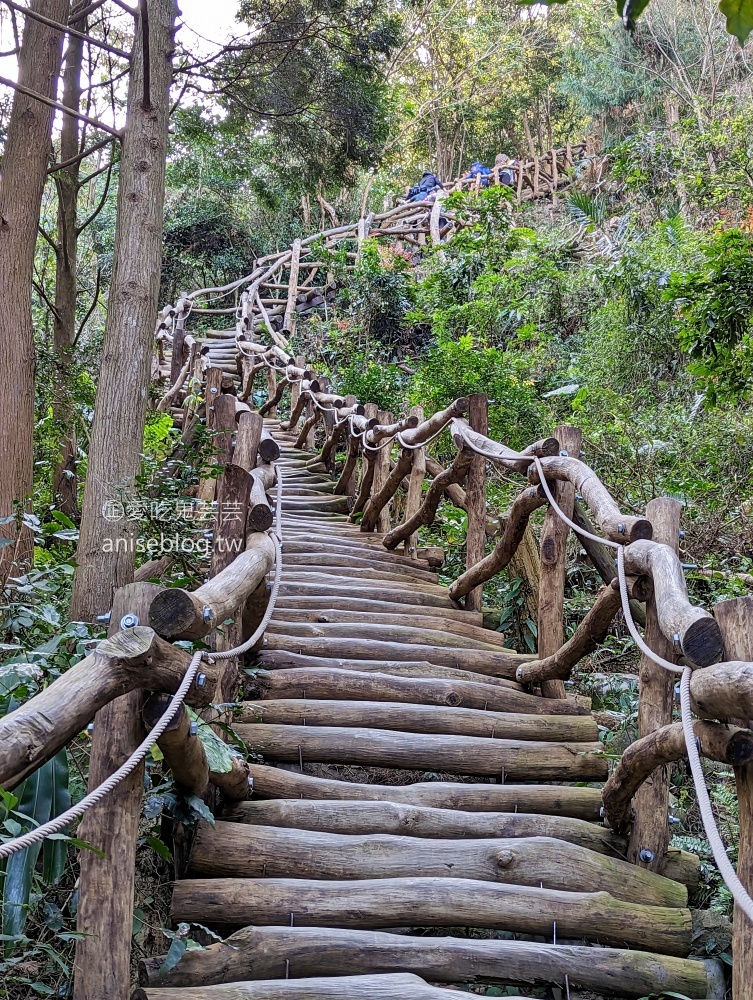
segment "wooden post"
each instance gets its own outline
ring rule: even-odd
[[[295,333],[297,320],[296,308],[301,249],[301,239],[296,239],[293,243],[288,282],[288,293],[286,307],[284,315],[283,328],[285,334],[291,336]]]
[[[377,452],[374,461],[374,472],[371,495],[377,494],[385,484],[389,476],[390,470],[391,445],[386,445]],[[376,531],[385,533],[390,530],[390,505],[388,502],[380,513],[376,525]],[[393,424],[393,414],[387,411],[379,411],[377,418],[380,424]]]
[[[425,449],[421,447],[413,452],[413,461],[409,481],[409,486],[406,500],[404,520],[407,520],[417,512],[421,504],[423,480],[426,474],[426,462]],[[418,559],[418,532],[416,531],[405,540],[404,553],[414,559]],[[413,406],[409,412],[411,416],[416,416],[421,424],[424,420],[424,409],[420,406]]]
[[[271,400],[275,398],[277,390],[277,380],[275,370],[271,367],[267,367],[266,371],[267,391],[268,400]],[[277,414],[276,406],[272,406],[267,412],[267,415],[274,418]]]
[[[323,423],[324,425],[325,437],[329,437],[334,429],[336,417],[334,410],[327,408],[322,414]],[[318,380],[320,384],[320,390],[324,393],[331,393],[331,380],[327,377],[320,377]]]
[[[476,455],[471,462],[466,485],[466,500],[468,519],[466,550],[466,569],[470,569],[484,558],[486,533],[486,461],[482,456]],[[486,393],[479,393],[469,396],[469,424],[473,430],[484,435],[488,435],[488,398]],[[465,609],[471,611],[480,611],[483,603],[483,585],[479,585],[467,594],[465,601]]]
[[[524,177],[524,166],[523,162],[519,160],[516,168],[518,172],[516,190],[516,200],[519,205],[522,200],[522,192]]]
[[[300,382],[294,382],[291,388],[291,396],[290,409],[291,415],[294,414],[297,406],[300,395]],[[305,356],[296,356],[294,359],[295,366],[299,368],[305,368]],[[295,431],[295,426],[290,426],[289,431]]]
[[[130,995],[130,966],[135,873],[136,844],[143,800],[144,768],[143,763],[100,803],[85,814],[77,834],[103,854],[85,850],[80,851],[80,873],[77,931],[87,936],[76,942],[74,986],[74,1000],[127,1000]],[[145,698],[144,691],[134,691],[115,699],[95,715],[87,789],[93,790],[118,769],[145,738],[141,713]],[[126,585],[115,592],[108,635],[121,631],[121,618],[133,614],[141,624],[147,624],[150,601],[164,588],[155,584],[140,583]]]
[[[721,602],[714,607],[714,614],[724,637],[724,660],[753,661],[753,597],[744,597]],[[749,892],[753,891],[753,764],[735,768],[739,813],[739,840],[737,873],[743,885]],[[732,1000],[753,1000],[753,924],[736,904],[734,911],[732,949],[733,968],[732,973]],[[739,725],[748,726],[750,720],[733,720]]]
[[[557,513],[550,508],[546,514],[541,537],[539,603],[537,627],[538,635],[538,657],[542,659],[555,653],[564,642],[564,623],[563,619],[564,591],[567,563],[566,547],[569,530]],[[561,453],[579,458],[582,435],[580,429],[567,425],[561,425],[555,429],[554,436],[560,441]],[[558,505],[568,517],[572,519],[575,496],[574,488],[570,483],[559,482],[551,484],[553,496]],[[564,682],[560,680],[549,680],[542,683],[542,695],[551,698],[565,698]]]
[[[173,336],[171,359],[171,363],[170,386],[174,385],[179,377],[183,364],[184,345],[185,335],[185,318],[182,312],[180,312],[176,321]]]
[[[668,810],[670,766],[654,771],[652,776],[639,790],[634,799],[634,821],[627,854],[629,860],[653,871],[661,871],[670,839]],[[675,676],[642,655],[639,671],[638,736],[642,738],[671,723],[673,711]],[[677,553],[679,545],[681,504],[672,498],[664,497],[652,500],[647,506],[646,514],[653,527],[653,540],[668,545]],[[655,600],[652,596],[646,603],[645,639],[650,648],[664,658],[672,661],[676,660],[674,646],[671,640],[665,637],[659,627]]]

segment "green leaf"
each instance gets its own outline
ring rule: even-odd
[[[214,731],[210,726],[203,722],[199,716],[189,708],[188,710],[191,720],[197,722],[198,730],[198,736],[204,748],[210,772],[227,773],[232,770],[232,755],[227,745]]]
[[[158,972],[158,976],[162,977],[174,969],[185,953],[187,949],[187,942],[182,938],[175,937],[172,941],[164,961]]]
[[[648,6],[649,0],[617,0],[617,11],[622,20],[625,27],[629,30],[633,30],[637,19],[644,10]]]
[[[19,935],[23,933],[27,921],[32,884],[36,865],[42,846],[41,842],[11,856],[6,863],[2,905],[2,932],[8,935]],[[49,761],[25,780],[19,791],[19,812],[31,817],[34,822],[28,824],[28,828],[45,823],[50,819],[53,797],[54,770],[53,761]]]
[[[721,0],[719,7],[720,11],[725,15],[727,31],[738,39],[743,46],[753,29],[753,0]]]
[[[192,811],[202,819],[214,826],[215,822],[214,816],[206,804],[196,795],[192,794],[185,799]]]
[[[51,818],[57,817],[68,810],[71,806],[71,798],[69,790],[69,777],[67,755],[66,750],[61,750],[51,761],[53,772]],[[49,838],[43,844],[43,879],[46,884],[53,885],[59,881],[65,872],[67,857],[68,841]]]
[[[58,510],[54,510],[52,513],[52,518],[57,522],[67,528],[75,530],[76,527],[73,521],[64,513]]]
[[[150,835],[145,838],[148,845],[164,860],[168,862],[172,860],[172,855],[166,844],[158,837]]]

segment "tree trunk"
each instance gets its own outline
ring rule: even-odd
[[[74,405],[70,389],[72,373],[73,350],[76,335],[78,214],[77,205],[81,160],[55,173],[58,201],[55,294],[55,311],[53,315],[53,342],[58,374],[56,381],[56,396],[53,406],[55,418],[61,430],[60,449],[53,472],[53,494],[60,510],[70,517],[77,513],[76,440],[73,419]],[[82,91],[81,83],[84,43],[82,38],[70,34],[66,49],[62,103],[73,110],[79,111]],[[79,120],[64,114],[61,125],[60,163],[79,155]],[[73,28],[86,32],[86,18],[73,22]],[[76,5],[79,9],[87,5],[80,0]]]
[[[0,460],[4,474],[0,479],[0,519],[28,507],[33,488],[33,452],[35,353],[31,307],[33,264],[42,197],[46,179],[53,109],[16,90],[4,148],[0,186],[0,287],[3,291],[3,307],[0,311],[0,341],[3,345],[3,363],[0,367],[0,397],[4,402],[0,417]],[[27,17],[19,59],[19,83],[30,90],[55,99],[61,60],[62,34],[37,21]],[[34,553],[31,534],[13,523],[0,525],[0,536],[13,542],[0,548],[0,579],[15,571],[13,566],[31,562]],[[32,0],[30,10],[58,22],[67,22],[70,0]]]
[[[128,520],[108,521],[102,514],[108,500],[117,499],[117,492],[133,491],[140,462],[149,386],[153,336],[161,266],[166,153],[176,0],[150,0],[150,95],[145,95],[142,22],[138,26],[129,87],[127,126],[124,133],[119,185],[114,263],[84,501],[71,609],[73,619],[91,620],[111,607],[113,590],[133,580],[135,561],[133,526]]]

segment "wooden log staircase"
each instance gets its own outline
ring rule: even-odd
[[[751,599],[724,602],[711,613],[690,603],[678,553],[679,504],[665,497],[649,503],[645,516],[622,513],[593,470],[579,460],[580,432],[564,425],[519,453],[488,437],[483,393],[427,415],[418,406],[400,418],[345,395],[288,348],[318,275],[323,304],[332,287],[327,264],[312,255],[346,242],[344,260],[355,260],[364,238],[439,242],[438,206],[404,206],[304,240],[259,262],[252,274],[227,286],[184,295],[159,315],[153,370],[159,410],[171,413],[182,434],[175,453],[185,457],[203,424],[217,450],[191,489],[194,504],[216,504],[208,578],[193,591],[174,585],[164,558],[141,566],[135,582],[115,592],[108,640],[33,699],[0,720],[0,787],[11,790],[94,721],[89,785],[109,777],[186,693],[157,746],[178,790],[205,799],[215,818],[176,835],[171,917],[177,937],[202,940],[176,963],[159,954],[141,959],[136,1000],[438,1000],[452,990],[501,986],[547,998],[680,996],[693,1000],[724,1000],[726,985],[720,961],[706,956],[701,917],[690,905],[700,878],[698,857],[668,846],[668,769],[697,743],[701,756],[733,766],[740,790],[739,876],[750,890],[753,879],[753,640]],[[101,853],[81,852],[74,1000],[129,1000],[136,843],[142,807],[143,764],[85,815],[80,834]],[[644,624],[650,647],[690,670],[691,737],[674,719],[673,676],[644,650],[640,671],[639,738],[611,771],[590,700],[565,687],[574,665],[600,645],[619,611]],[[484,626],[480,588],[524,551],[523,573],[536,566],[538,654],[510,650],[501,634]],[[420,548],[419,530],[435,520],[443,496],[469,513],[466,570],[448,587],[438,573],[442,552]],[[569,527],[574,525],[604,583],[583,621],[566,641],[562,621]],[[521,478],[521,489],[488,546],[485,485],[489,463]],[[733,937],[733,999],[753,1000],[753,923],[738,909]],[[185,705],[246,747],[228,771],[211,764]],[[188,316],[233,316],[233,331],[187,332]],[[445,469],[425,450],[440,433],[448,433],[458,452]],[[547,507],[539,550],[528,521],[537,508]],[[398,514],[390,507],[399,490],[405,494]]]

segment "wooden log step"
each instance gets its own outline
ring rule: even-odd
[[[257,663],[261,668],[270,670],[293,669],[308,667],[315,669],[338,669],[367,674],[382,673],[399,677],[468,681],[494,687],[523,691],[516,681],[433,664],[426,661],[374,661],[298,654],[287,651],[262,649],[256,655]],[[545,714],[569,714],[576,715],[589,714],[591,710],[591,700],[588,696],[569,695],[564,699],[546,699],[547,708]],[[476,705],[467,707],[484,707]]]
[[[336,726],[434,734],[463,735],[491,738],[539,741],[596,742],[600,731],[592,716],[567,716],[531,715],[431,705],[412,705],[374,701],[318,700],[307,697],[303,699],[281,699],[242,703],[235,721],[242,724],[264,723],[277,725]]]
[[[604,780],[608,773],[607,760],[600,755],[604,747],[598,743],[554,743],[488,739],[477,737],[402,733],[391,731],[326,726],[318,727],[283,725],[252,724],[235,726],[235,731],[251,750],[271,760],[298,763],[301,757],[305,763],[334,763],[480,776],[505,776],[513,780],[527,781]]]
[[[351,928],[355,929],[426,926],[455,926],[504,930],[523,935],[551,936],[555,925],[558,937],[592,940],[621,947],[627,945],[664,954],[687,957],[692,944],[692,918],[686,908],[649,906],[617,900],[606,892],[573,892],[516,886],[466,879],[440,878],[413,878],[336,881],[232,878],[228,879],[184,879],[175,883],[171,911],[172,922],[199,922],[215,929],[235,929],[248,925],[286,925]]]
[[[342,539],[331,535],[307,533],[303,536],[294,534],[285,538],[285,553],[290,554],[315,554],[324,550],[329,556],[342,553],[389,565],[431,571],[428,561],[423,559],[412,559],[406,556],[388,551],[369,542],[363,542],[358,539]]]
[[[489,838],[549,837],[575,844],[601,854],[619,857],[625,853],[626,841],[600,825],[569,817],[513,812],[472,812],[385,801],[271,799],[233,803],[225,808],[221,818],[238,823],[342,834],[386,834],[420,838],[475,840]]]
[[[413,705],[436,705],[501,713],[514,712],[537,716],[565,716],[586,717],[586,710],[570,699],[546,699],[530,694],[510,685],[505,687],[468,680],[394,676],[387,673],[365,673],[344,669],[302,666],[294,669],[262,670],[250,676],[245,685],[246,696],[257,700],[265,698],[345,699],[358,702],[394,702]]]
[[[483,617],[482,612],[466,612],[453,607],[444,608],[440,615],[427,611],[425,606],[394,601],[342,595],[336,600],[337,614],[384,615],[399,615],[440,617],[449,621],[468,624],[478,627],[482,625]],[[331,597],[321,596],[312,592],[311,596],[294,597],[282,594],[278,596],[276,607],[311,614],[332,612],[333,602]]]
[[[601,804],[600,789],[577,786],[555,785],[526,785],[429,781],[397,786],[361,783],[328,779],[293,773],[272,766],[249,763],[254,796],[264,799],[295,799],[393,802],[453,810],[480,812],[518,812],[557,816],[567,816],[593,822],[599,819]]]
[[[328,567],[348,573],[355,568],[369,571],[369,575],[395,574],[399,577],[432,583],[437,583],[439,578],[436,572],[416,566],[409,566],[407,562],[391,564],[371,557],[370,553],[361,551],[348,553],[344,551],[292,552],[285,546],[283,552],[283,566],[310,567]]]
[[[358,659],[412,661],[423,660],[443,666],[447,666],[514,680],[518,665],[530,659],[524,654],[520,654],[479,649],[458,648],[380,640],[372,638],[308,637],[277,634],[269,630],[265,638],[265,648],[271,650],[286,650],[315,656],[346,657]]]
[[[484,646],[508,649],[503,634],[457,619],[450,619],[438,614],[429,616],[425,611],[413,615],[394,612],[365,614],[360,611],[325,611],[297,610],[284,607],[276,607],[273,619],[292,623],[320,625],[327,624],[336,624],[341,625],[349,623],[361,626],[365,623],[382,626],[397,626],[420,630],[429,630],[446,633],[480,642]]]
[[[312,566],[296,565],[286,561],[283,554],[284,576],[285,581],[323,583],[335,579],[342,582],[369,583],[383,591],[397,589],[402,591],[416,588],[424,592],[445,596],[448,591],[431,580],[414,578],[401,567],[387,569],[373,565],[363,567],[351,566],[343,566],[339,571],[322,572]],[[389,588],[383,585],[392,584]]]
[[[358,622],[298,622],[287,620],[282,609],[279,614],[274,615],[268,627],[267,634],[283,635],[293,638],[346,639],[355,641],[362,640],[376,640],[384,642],[399,643],[408,646],[416,645],[488,652],[493,655],[508,654],[516,655],[514,651],[500,644],[481,641],[446,630],[435,629],[418,625],[388,624],[370,620]]]
[[[294,983],[297,977],[378,973],[385,969],[413,973],[433,982],[514,984],[523,982],[531,986],[561,988],[567,975],[570,988],[635,999],[670,991],[695,1000],[724,1000],[724,977],[718,962],[664,957],[649,952],[509,940],[485,940],[476,938],[415,936],[356,930],[298,927],[249,927],[207,948],[187,951],[175,968],[163,976],[158,975],[165,956],[142,959],[138,976],[143,985],[185,986],[289,976]]]
[[[392,600],[398,601],[404,596],[413,606],[426,607],[437,607],[458,610],[458,606],[446,594],[436,593],[426,593],[422,590],[413,589],[408,593],[398,588],[377,588],[363,580],[346,583],[340,578],[329,577],[327,583],[320,579],[316,581],[308,579],[295,581],[288,579],[284,574],[279,592],[281,597],[299,597],[354,598],[373,599],[377,597],[383,600],[388,596]]]
[[[573,892],[606,892],[619,900],[661,907],[686,907],[688,898],[686,887],[648,870],[565,841],[543,837],[470,840],[432,839],[379,834],[353,835],[218,822],[213,826],[200,822],[191,852],[188,878],[255,878],[260,877],[335,880],[363,879],[440,878],[468,879]]]
[[[135,990],[134,1000],[448,1000],[448,992],[444,989],[429,985],[418,977],[410,974],[379,974],[363,976],[320,977],[291,980],[276,980],[239,982],[223,985],[177,988],[147,988]]]

